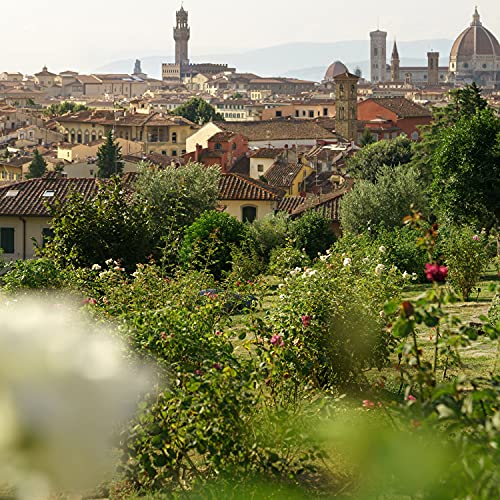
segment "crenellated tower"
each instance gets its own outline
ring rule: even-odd
[[[175,64],[184,67],[189,65],[189,59],[188,44],[190,37],[190,29],[188,23],[188,12],[182,7],[176,14],[176,26],[174,29],[175,51]]]

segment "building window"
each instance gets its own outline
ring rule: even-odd
[[[416,131],[411,134],[411,139],[414,140],[418,140],[419,136],[418,131],[417,133]]]
[[[252,206],[245,206],[247,207],[242,207],[242,221],[251,223],[256,220],[257,214],[257,208]]]
[[[263,173],[264,171],[264,165],[262,164],[258,164],[257,166],[257,170],[259,173]]]
[[[324,108],[323,111],[323,116],[327,116],[328,114],[328,108]]]
[[[215,150],[222,150],[222,146],[221,143],[216,143],[215,146]]]
[[[172,141],[170,142],[174,143],[177,143],[177,134],[178,133],[174,132],[172,134]]]
[[[377,56],[378,54],[378,49],[376,46],[374,49],[374,56]]]
[[[177,150],[172,150],[172,157],[176,157],[177,155]]]
[[[314,118],[314,110],[309,110],[309,118]]]
[[[232,149],[234,152],[237,148],[237,147],[236,143],[233,143],[232,145]]]
[[[463,66],[464,68],[468,68],[468,63],[464,63]]]
[[[14,228],[0,228],[0,246],[6,254],[14,254]]]
[[[298,119],[299,115],[299,110],[296,110],[295,113],[295,117],[297,117]]]
[[[166,150],[162,150],[161,154],[165,156],[167,155],[167,151]]]

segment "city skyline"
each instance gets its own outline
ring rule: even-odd
[[[228,0],[215,0],[209,3],[190,0],[183,5],[189,11],[192,32],[191,52],[200,56],[211,54],[228,54],[296,42],[313,42],[322,43],[368,39],[370,31],[378,27],[388,32],[390,40],[453,39],[468,26],[475,3],[464,0],[437,2],[422,0],[417,10],[409,15],[407,7],[394,0],[389,0],[375,4],[362,0],[356,3],[356,9],[352,9],[352,3],[342,0],[335,2],[320,0],[314,2],[315,8],[299,5],[291,6],[282,0],[277,0],[271,4],[262,0],[253,0],[251,9],[235,9],[235,3]],[[153,56],[158,55],[173,58],[174,48],[172,33],[176,12],[182,2],[150,0],[147,9],[126,8],[134,3],[128,0],[117,2],[102,3],[96,0],[88,0],[86,8],[74,14],[68,14],[66,4],[59,0],[42,1],[25,0],[23,12],[10,3],[4,7],[1,21],[0,40],[5,49],[2,59],[2,70],[32,73],[47,65],[55,71],[67,69],[90,71],[117,59]],[[478,7],[485,25],[494,33],[500,32],[500,9],[496,0],[483,0]],[[368,54],[360,54],[360,58],[366,58]],[[331,20],[325,13],[331,13]]]

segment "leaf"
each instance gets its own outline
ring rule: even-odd
[[[389,302],[384,305],[384,313],[389,316],[397,312],[399,308],[399,302],[395,300]]]

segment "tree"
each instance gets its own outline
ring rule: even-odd
[[[362,71],[360,67],[358,66],[357,66],[354,71],[354,74],[359,77],[361,78],[362,76]]]
[[[29,179],[42,177],[46,171],[47,164],[44,158],[40,155],[39,151],[35,149],[34,153],[34,157],[29,167],[29,170],[26,176]]]
[[[117,143],[114,140],[112,131],[110,130],[107,134],[105,143],[97,150],[97,156],[98,176],[101,178],[108,178],[112,176],[121,174],[123,170],[123,163],[121,153],[121,146]]]
[[[417,142],[413,144],[413,157],[412,164],[416,166],[424,180],[429,184],[432,182],[432,158],[441,140],[441,134],[451,127],[463,117],[471,118],[476,112],[488,108],[488,103],[481,95],[481,89],[474,83],[463,88],[451,90],[449,96],[450,101],[448,105],[442,108],[434,108],[433,113],[433,118],[431,124],[420,127],[420,131],[421,141]]]
[[[176,108],[173,112],[176,116],[181,116],[197,124],[204,124],[213,121],[222,121],[224,120],[223,116],[216,112],[215,108],[201,98],[192,98],[184,104]]]
[[[347,161],[348,170],[352,176],[359,180],[366,180],[373,183],[377,181],[377,176],[384,166],[392,167],[409,163],[412,159],[412,143],[406,136],[400,136],[395,139],[389,140],[383,140],[366,146],[354,156]]]
[[[108,259],[112,259],[128,270],[134,269],[137,263],[145,262],[150,254],[152,245],[148,227],[143,224],[144,214],[141,206],[131,203],[127,190],[120,179],[116,178],[101,183],[96,196],[93,200],[85,200],[80,193],[71,193],[63,203],[57,201],[50,207],[51,225],[54,234],[52,240],[39,250],[39,254],[50,258],[62,266],[89,267],[95,264],[103,265]]]
[[[330,221],[317,211],[309,210],[292,224],[290,231],[291,237],[293,238],[295,247],[300,250],[304,250],[311,260],[317,258],[319,253],[323,254],[331,247],[337,239],[330,226]]]
[[[491,228],[495,221],[500,219],[500,120],[490,108],[479,110],[472,116],[465,115],[452,126],[443,131],[437,148],[432,157],[433,170],[432,199],[433,208],[443,221],[449,223],[476,225]]]
[[[230,270],[232,265],[231,254],[233,246],[239,246],[245,238],[246,232],[245,224],[225,212],[220,212],[214,210],[203,213],[192,225],[187,228],[180,254],[181,260],[184,264],[209,271],[215,278],[220,279],[223,273]]]
[[[427,207],[427,201],[424,188],[419,179],[419,173],[414,167],[406,165],[399,165],[394,167],[383,167],[378,174],[375,183],[366,180],[362,180],[356,183],[352,191],[345,195],[341,204],[341,221],[344,231],[356,234],[364,233],[370,226],[375,232],[379,225],[387,229],[403,226],[403,218],[409,214],[412,206],[416,209],[425,212]]]
[[[363,147],[375,143],[376,141],[369,129],[364,129],[360,141],[360,146]]]
[[[64,101],[64,102],[57,104],[52,104],[47,108],[46,113],[51,116],[59,116],[63,115],[67,113],[74,113],[90,109],[88,107],[82,104],[73,103],[73,102]]]
[[[135,191],[134,202],[142,207],[144,215],[143,224],[148,227],[155,246],[155,252],[160,250],[169,253],[169,261],[174,264],[177,259],[177,253],[182,240],[185,228],[189,226],[205,211],[215,209],[217,205],[218,187],[220,176],[220,169],[216,167],[207,167],[198,163],[189,163],[182,167],[167,166],[163,168],[159,168],[146,163],[140,165],[138,178],[134,185]]]

